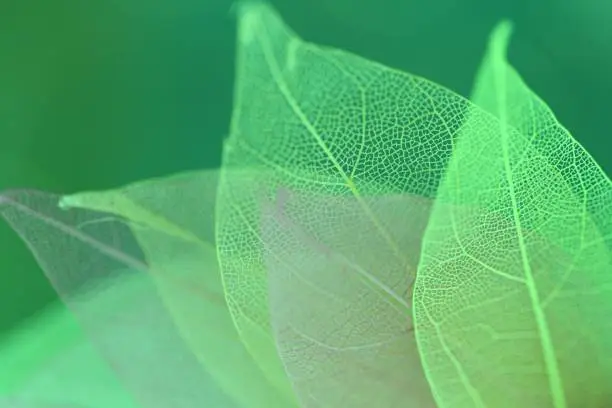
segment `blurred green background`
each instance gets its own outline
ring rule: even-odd
[[[222,140],[228,129],[232,95],[235,27],[230,0],[2,0],[0,6],[0,190],[26,187],[65,193],[86,189],[103,189],[146,178],[219,165]],[[607,133],[612,85],[612,4],[607,0],[272,0],[294,30],[309,40],[346,49],[367,57],[429,78],[467,96],[491,28],[501,18],[512,18],[516,26],[509,57],[530,84],[551,106],[562,122],[611,175],[612,171],[612,139]],[[0,332],[5,332],[55,299],[54,292],[22,243],[4,223],[0,223]]]

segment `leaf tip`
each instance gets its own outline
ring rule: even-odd
[[[62,210],[68,210],[78,208],[86,208],[89,204],[88,196],[92,193],[76,193],[78,194],[67,195],[61,196],[58,201],[57,206]]]
[[[76,206],[75,201],[73,196],[62,196],[58,201],[58,207],[63,210],[67,210]]]
[[[507,51],[514,28],[513,22],[509,20],[501,20],[495,27],[490,36],[489,46],[497,55],[506,59],[506,55]]]
[[[253,39],[256,33],[260,28],[259,26],[261,22],[261,14],[268,6],[264,2],[255,0],[249,0],[245,1],[239,1],[233,4],[232,11],[235,14],[238,21],[238,38],[241,44],[249,44]]]

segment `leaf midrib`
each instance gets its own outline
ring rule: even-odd
[[[496,44],[494,64],[495,69],[494,82],[496,89],[498,112],[502,142],[503,161],[505,178],[509,188],[509,194],[512,206],[512,213],[515,226],[527,288],[538,331],[553,405],[557,408],[566,408],[567,404],[555,350],[546,315],[543,309],[530,262],[518,208],[515,188],[510,163],[509,140],[509,133],[507,123],[506,97],[507,93],[505,80],[506,76],[505,51],[509,36],[508,31],[503,45]]]
[[[272,52],[270,43],[266,35],[258,31],[257,35],[259,39],[264,56],[276,85],[293,112],[326,155],[349,189],[363,210],[379,232],[380,234],[399,259],[403,259],[403,255],[395,242],[363,199],[358,189],[353,180],[344,170],[320,135],[317,130],[304,113],[299,105],[293,97],[282,75],[277,61]],[[293,37],[291,40],[296,41],[300,41],[299,45],[306,45],[298,38]]]

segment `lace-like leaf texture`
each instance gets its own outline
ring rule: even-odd
[[[118,379],[135,396],[139,407],[153,408],[206,406],[241,407],[260,406],[286,408],[292,405],[271,386],[244,347],[236,331],[226,304],[214,249],[214,206],[218,175],[215,170],[175,175],[164,179],[147,181],[104,192],[86,192],[61,198],[38,192],[16,192],[4,195],[1,213],[29,245],[52,284],[84,329],[85,334],[110,365]],[[139,281],[138,289],[127,293],[126,282]],[[104,308],[99,299],[107,299],[104,304],[117,306]],[[115,272],[122,269],[130,271],[123,275]],[[68,402],[71,389],[65,391]]]
[[[410,326],[410,294],[418,260],[405,243],[419,233],[406,213],[379,206],[381,198],[405,194],[438,198],[436,216],[428,234],[416,305],[417,333],[428,378],[438,402],[444,406],[496,406],[517,398],[564,407],[585,381],[561,381],[561,368],[554,370],[563,346],[552,338],[569,338],[564,347],[604,347],[607,325],[590,324],[599,336],[587,345],[577,333],[546,332],[534,295],[550,300],[550,308],[570,321],[585,321],[573,328],[584,334],[598,307],[596,302],[573,309],[554,302],[558,292],[605,292],[609,264],[609,180],[503,60],[505,88],[487,72],[499,73],[500,31],[492,39],[493,52],[484,63],[472,103],[427,80],[376,64],[346,52],[310,44],[293,33],[267,5],[249,3],[240,7],[235,110],[224,156],[217,211],[218,253],[230,309],[244,342],[271,379],[286,388],[285,374],[303,406],[334,406],[344,402],[367,405],[378,394],[390,404],[408,405],[414,396],[404,384],[414,367],[375,382],[365,380],[375,373],[390,373],[394,348],[375,348],[401,339],[400,331]],[[470,340],[469,331],[504,339],[505,332],[484,319],[490,302],[499,306],[495,315],[507,325],[516,348],[485,349],[485,340]],[[464,325],[454,333],[455,351],[444,337],[444,324],[460,315]],[[511,296],[513,285],[523,284],[523,299],[496,303],[501,295]],[[593,374],[592,391],[607,378],[605,364]],[[266,179],[228,173],[246,167],[257,169]],[[498,282],[478,281],[480,269],[491,272],[489,279],[507,278]],[[591,274],[571,272],[582,261]],[[452,152],[453,164],[437,192]],[[569,363],[576,367],[596,360],[587,358]],[[491,390],[489,399],[478,396],[477,389]],[[526,387],[530,377],[547,382]],[[569,276],[581,276],[581,282],[564,283]],[[602,279],[596,287],[589,286],[593,275]],[[404,336],[404,350],[410,350],[410,336]],[[547,369],[523,361],[541,360]],[[367,256],[376,247],[378,263]],[[585,238],[585,250],[574,241]],[[464,364],[475,375],[458,370]],[[476,385],[465,380],[477,375]],[[526,285],[529,268],[535,271]],[[499,381],[499,387],[487,387],[493,381]],[[444,211],[458,216],[443,218]]]
[[[599,407],[609,405],[612,397],[612,229],[612,188],[610,180],[587,153],[557,121],[551,111],[530,89],[507,61],[505,54],[511,31],[510,23],[502,23],[491,36],[488,52],[478,75],[472,101],[500,119],[494,126],[482,127],[482,116],[474,115],[467,120],[438,193],[424,239],[414,298],[416,333],[426,373],[440,407]]]
[[[256,368],[240,351],[239,378],[256,379],[237,399],[245,406],[259,399],[269,406],[295,406],[293,392],[303,407],[339,406],[348,402],[355,407],[382,403],[386,406],[426,406],[433,403],[425,387],[423,404],[414,385],[427,380],[439,407],[567,406],[596,406],[610,381],[610,283],[610,181],[558,123],[545,105],[529,90],[502,57],[508,33],[504,25],[494,35],[473,97],[476,105],[431,82],[340,51],[307,43],[294,34],[267,5],[248,3],[240,6],[236,94],[231,133],[226,143],[216,205],[215,240],[226,297],[215,313],[223,314],[225,303]],[[232,367],[215,358],[216,346],[239,345],[226,317],[210,333],[224,333],[216,340],[207,337],[204,311],[212,305],[184,295],[192,283],[216,276],[215,252],[198,231],[205,214],[197,206],[197,182],[182,190],[153,182],[134,189],[77,196],[63,204],[97,212],[94,223],[82,218],[76,226],[54,222],[55,216],[41,214],[29,200],[3,199],[4,210],[62,291],[75,282],[64,271],[88,272],[93,260],[112,257],[115,264],[149,270],[183,338],[205,367],[216,373],[226,391],[236,391]],[[114,234],[94,240],[81,229],[92,231],[117,217],[127,223],[147,263],[123,256]],[[68,268],[62,252],[88,256]],[[433,198],[437,196],[421,251],[420,241]],[[413,317],[424,375],[419,364],[412,335]],[[98,252],[104,239],[120,251]],[[160,399],[148,395],[152,407]],[[145,375],[141,367],[130,376]],[[138,395],[152,391],[139,387]],[[584,374],[570,379],[570,372]]]
[[[219,260],[229,306],[243,341],[273,383],[284,389],[288,387],[285,363],[279,356],[270,309],[268,265],[277,250],[278,241],[264,236],[262,225],[271,225],[264,218],[284,194],[291,199],[289,205],[300,226],[319,241],[342,245],[339,236],[370,231],[371,237],[360,242],[361,247],[343,248],[351,254],[367,253],[363,245],[374,244],[381,259],[387,258],[388,268],[369,272],[370,289],[381,293],[395,313],[393,327],[409,330],[410,309],[407,294],[415,272],[418,255],[400,248],[411,237],[419,234],[418,228],[402,231],[400,222],[376,211],[388,211],[379,199],[408,193],[407,202],[414,203],[414,196],[432,197],[446,165],[453,137],[457,132],[464,117],[465,101],[431,82],[381,65],[346,52],[305,42],[287,27],[274,10],[260,3],[246,3],[239,6],[239,13],[235,102],[230,135],[225,145],[217,206],[217,240]],[[331,392],[326,396],[312,395],[312,390],[301,389],[304,398],[333,404],[348,391]],[[339,381],[344,367],[321,378],[324,384],[332,375]],[[358,225],[340,225],[341,218],[359,221]],[[254,169],[256,173],[236,172],[237,169]],[[363,391],[373,395],[374,389],[365,387]],[[334,251],[341,251],[339,247],[326,243]],[[290,254],[280,252],[277,257],[282,259]],[[294,379],[303,374],[289,373]],[[335,227],[338,236],[330,236]],[[402,214],[410,214],[408,206]]]

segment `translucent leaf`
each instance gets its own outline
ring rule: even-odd
[[[315,220],[322,199],[343,197],[351,202],[353,217],[360,220],[359,227],[371,231],[371,242],[387,251],[393,265],[409,265],[401,281],[410,282],[414,277],[417,258],[410,259],[385,225],[369,200],[377,196],[406,193],[427,197],[433,196],[446,165],[453,135],[459,130],[463,117],[464,101],[446,90],[423,79],[394,70],[345,52],[307,43],[290,30],[273,10],[261,3],[246,3],[239,7],[238,48],[235,99],[231,133],[225,145],[217,211],[217,239],[220,263],[230,309],[245,344],[271,380],[280,390],[289,388],[284,368],[278,355],[271,323],[265,255],[266,244],[261,236],[261,216],[264,208],[274,203],[280,191],[287,190],[316,197],[312,215]],[[255,176],[239,169],[257,169]],[[325,223],[335,216],[330,213],[328,217],[316,221]],[[301,206],[306,210],[309,204],[300,197]],[[357,234],[358,230],[344,230],[343,234]]]
[[[115,191],[79,194],[61,199],[33,193],[13,194],[4,198],[3,214],[27,242],[53,284],[122,381],[134,394],[139,403],[146,407],[188,407],[209,405],[286,407],[282,399],[269,386],[241,343],[225,304],[212,240],[216,173],[200,172],[131,185]],[[110,292],[118,296],[116,288],[107,284],[107,277],[127,268],[149,280],[149,286],[122,311],[91,308],[88,299],[91,293]],[[142,336],[128,339],[108,338],[105,328],[108,324],[142,328]],[[231,396],[235,404],[225,397],[216,400],[215,394],[220,395],[218,386]]]
[[[435,407],[428,384],[423,374],[414,336],[409,305],[412,264],[398,261],[387,245],[377,237],[377,232],[363,215],[360,203],[351,197],[324,197],[283,190],[263,218],[262,235],[266,248],[272,326],[282,360],[304,407]],[[420,247],[420,240],[427,221],[430,204],[429,200],[408,195],[370,197],[366,203],[379,217],[380,223],[404,252],[406,259],[417,259]]]
[[[439,407],[601,407],[610,405],[612,377],[612,188],[610,180],[587,153],[557,121],[547,106],[532,92],[506,60],[505,54],[511,28],[507,22],[498,26],[491,37],[489,48],[476,82],[473,101],[499,119],[495,127],[483,128],[481,115],[470,116],[460,137],[434,206],[423,244],[414,297],[416,334],[424,365]]]
[[[436,401],[440,407],[502,406],[595,406],[601,403],[610,381],[609,281],[611,240],[610,181],[503,60],[504,28],[496,32],[474,94],[475,105],[436,84],[341,51],[305,43],[268,6],[248,2],[239,6],[237,77],[231,132],[225,147],[218,196],[214,205],[214,179],[201,173],[144,183],[105,193],[85,193],[63,199],[58,210],[58,198],[32,193],[14,193],[0,199],[0,210],[27,241],[56,288],[121,381],[142,406],[349,407],[429,407]],[[137,296],[126,296],[113,282],[128,280],[136,274],[149,286]],[[117,297],[121,311],[90,306],[92,297],[107,294]],[[110,327],[140,332],[119,342]],[[422,250],[420,243],[435,196],[433,214]],[[412,291],[420,253],[424,253],[414,295]],[[569,372],[585,373],[580,379],[569,378]],[[213,393],[224,400],[211,402]]]

